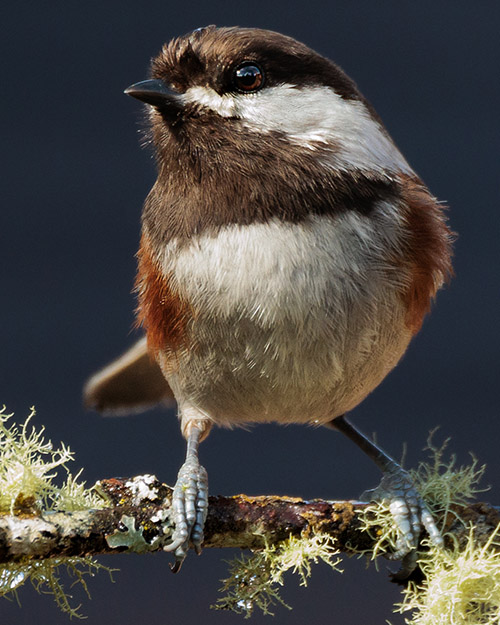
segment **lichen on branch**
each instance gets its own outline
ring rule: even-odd
[[[14,423],[8,424],[13,414],[7,414],[5,405],[0,411],[0,514],[26,514],[37,511],[60,510],[70,511],[87,509],[93,507],[102,507],[106,503],[90,489],[85,489],[85,484],[77,481],[81,472],[74,477],[65,465],[74,459],[74,454],[63,442],[59,448],[54,448],[52,442],[44,439],[44,427],[37,429],[30,423],[35,414],[34,406],[30,410],[30,414],[21,425]],[[66,478],[62,486],[58,486],[55,481],[57,471],[63,469]]]
[[[36,590],[51,593],[58,607],[72,616],[80,617],[79,606],[73,606],[60,580],[60,570],[64,569],[88,595],[85,577],[103,569],[111,573],[110,569],[99,564],[91,557],[53,557],[42,559],[36,558],[37,542],[32,542],[35,536],[30,532],[23,536],[23,519],[26,528],[27,519],[41,519],[40,515],[63,510],[68,514],[83,510],[102,508],[106,505],[106,501],[78,480],[81,472],[73,476],[65,465],[73,459],[73,453],[62,442],[60,448],[54,448],[51,442],[44,439],[44,428],[37,429],[30,423],[36,412],[33,407],[23,424],[9,423],[13,414],[7,414],[5,406],[0,411],[0,519],[6,519],[9,530],[2,530],[2,537],[12,536],[10,554],[15,555],[15,544],[31,544],[30,553],[23,557],[1,558],[0,569],[0,597],[15,596],[18,600],[18,589],[29,580]],[[61,469],[65,478],[61,486],[56,484],[56,479]],[[39,524],[38,536],[42,538],[44,530],[42,520]],[[6,555],[6,544],[0,544],[0,555]]]
[[[151,475],[101,480],[89,490],[66,466],[74,456],[64,444],[55,449],[31,424],[33,410],[23,425],[9,424],[10,416],[2,409],[0,415],[0,596],[16,593],[29,579],[36,589],[52,591],[59,607],[75,617],[79,614],[60,582],[59,569],[64,566],[87,592],[84,575],[93,574],[101,567],[92,557],[99,554],[160,551],[170,542],[173,529],[171,510],[172,489]],[[274,605],[284,603],[278,594],[287,570],[297,573],[302,584],[307,582],[313,564],[322,561],[339,571],[339,552],[376,556],[391,550],[397,540],[391,515],[384,504],[368,504],[355,501],[326,501],[274,496],[258,497],[237,495],[230,497],[210,497],[203,547],[239,547],[254,552],[233,562],[222,590],[226,593],[214,606],[220,609],[230,609],[248,616],[257,608],[268,614]],[[475,459],[468,465],[457,467],[454,455],[445,460],[446,443],[436,447],[429,439],[430,461],[419,465],[412,475],[418,489],[440,525],[445,541],[445,549],[432,548],[424,540],[416,558],[424,578],[420,583],[410,582],[403,591],[403,601],[394,609],[410,616],[405,622],[414,625],[470,625],[499,623],[500,614],[500,511],[484,503],[472,503],[471,499],[481,490],[478,483],[484,472]],[[63,473],[64,483],[59,487],[56,480],[58,471]]]

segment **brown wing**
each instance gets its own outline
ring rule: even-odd
[[[443,283],[452,277],[453,271],[451,262],[453,234],[448,227],[443,207],[418,178],[401,175],[400,179],[402,184],[401,191],[403,202],[402,210],[408,229],[404,261],[410,263],[412,273],[411,280],[405,299],[407,307],[407,325],[414,334],[420,330],[425,314],[429,311],[432,300]]]
[[[137,342],[118,358],[96,373],[86,382],[83,392],[83,397],[85,406],[111,416],[141,412],[161,402],[173,404],[176,400],[158,365],[150,355],[147,348],[146,337]]]

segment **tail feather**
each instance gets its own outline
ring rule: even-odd
[[[84,404],[87,408],[96,410],[107,416],[117,416],[141,412],[161,402],[173,405],[175,401],[174,396],[158,365],[150,355],[148,351],[145,336],[115,360],[90,377],[84,386],[83,395]]]

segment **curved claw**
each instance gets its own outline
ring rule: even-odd
[[[396,571],[389,570],[391,579],[394,582],[402,582],[408,579],[415,570],[417,566],[418,554],[416,550],[413,550],[408,553],[402,558],[400,568]]]
[[[400,532],[395,551],[389,559],[403,559],[403,567],[407,578],[416,566],[416,558],[409,555],[417,548],[422,526],[426,529],[433,544],[439,547],[443,545],[443,540],[431,514],[424,502],[417,492],[409,474],[400,467],[395,460],[388,455],[377,445],[351,424],[343,415],[330,422],[331,426],[345,435],[367,454],[382,471],[384,476],[378,488],[363,494],[361,498],[370,501],[388,501],[394,521]]]
[[[164,551],[175,553],[175,563],[170,567],[174,574],[179,571],[188,552],[190,539],[193,544],[197,554],[201,553],[201,545],[203,541],[203,528],[208,509],[208,478],[206,470],[200,465],[196,456],[192,455],[188,457],[179,471],[176,484],[174,488],[172,499],[173,519],[175,527],[170,544],[164,547]]]
[[[174,564],[169,565],[172,573],[175,574],[180,571],[184,558],[180,559],[177,559],[174,563]]]
[[[384,554],[389,560],[402,560],[401,570],[392,574],[394,580],[406,579],[416,567],[417,562],[416,551],[422,528],[426,529],[433,544],[437,546],[443,546],[443,539],[428,508],[417,492],[409,474],[397,465],[386,472],[379,486],[374,491],[369,491],[371,500],[380,501],[387,501],[395,523],[399,531],[399,535],[396,545],[396,550],[391,554]]]

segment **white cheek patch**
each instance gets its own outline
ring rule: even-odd
[[[184,102],[197,104],[205,107],[215,112],[223,117],[234,117],[236,114],[236,104],[234,96],[228,94],[221,96],[216,91],[209,87],[195,86],[190,88],[184,93],[183,98]]]
[[[206,87],[191,87],[185,94],[185,100],[205,106],[223,117],[236,117],[242,120],[248,129],[258,132],[280,132],[286,134],[290,140],[310,149],[315,149],[320,144],[332,145],[332,158],[324,164],[339,168],[411,174],[412,170],[392,141],[370,114],[361,101],[343,99],[331,88],[324,86],[298,88],[292,85],[282,85],[263,89],[253,94],[217,94],[213,89]]]

